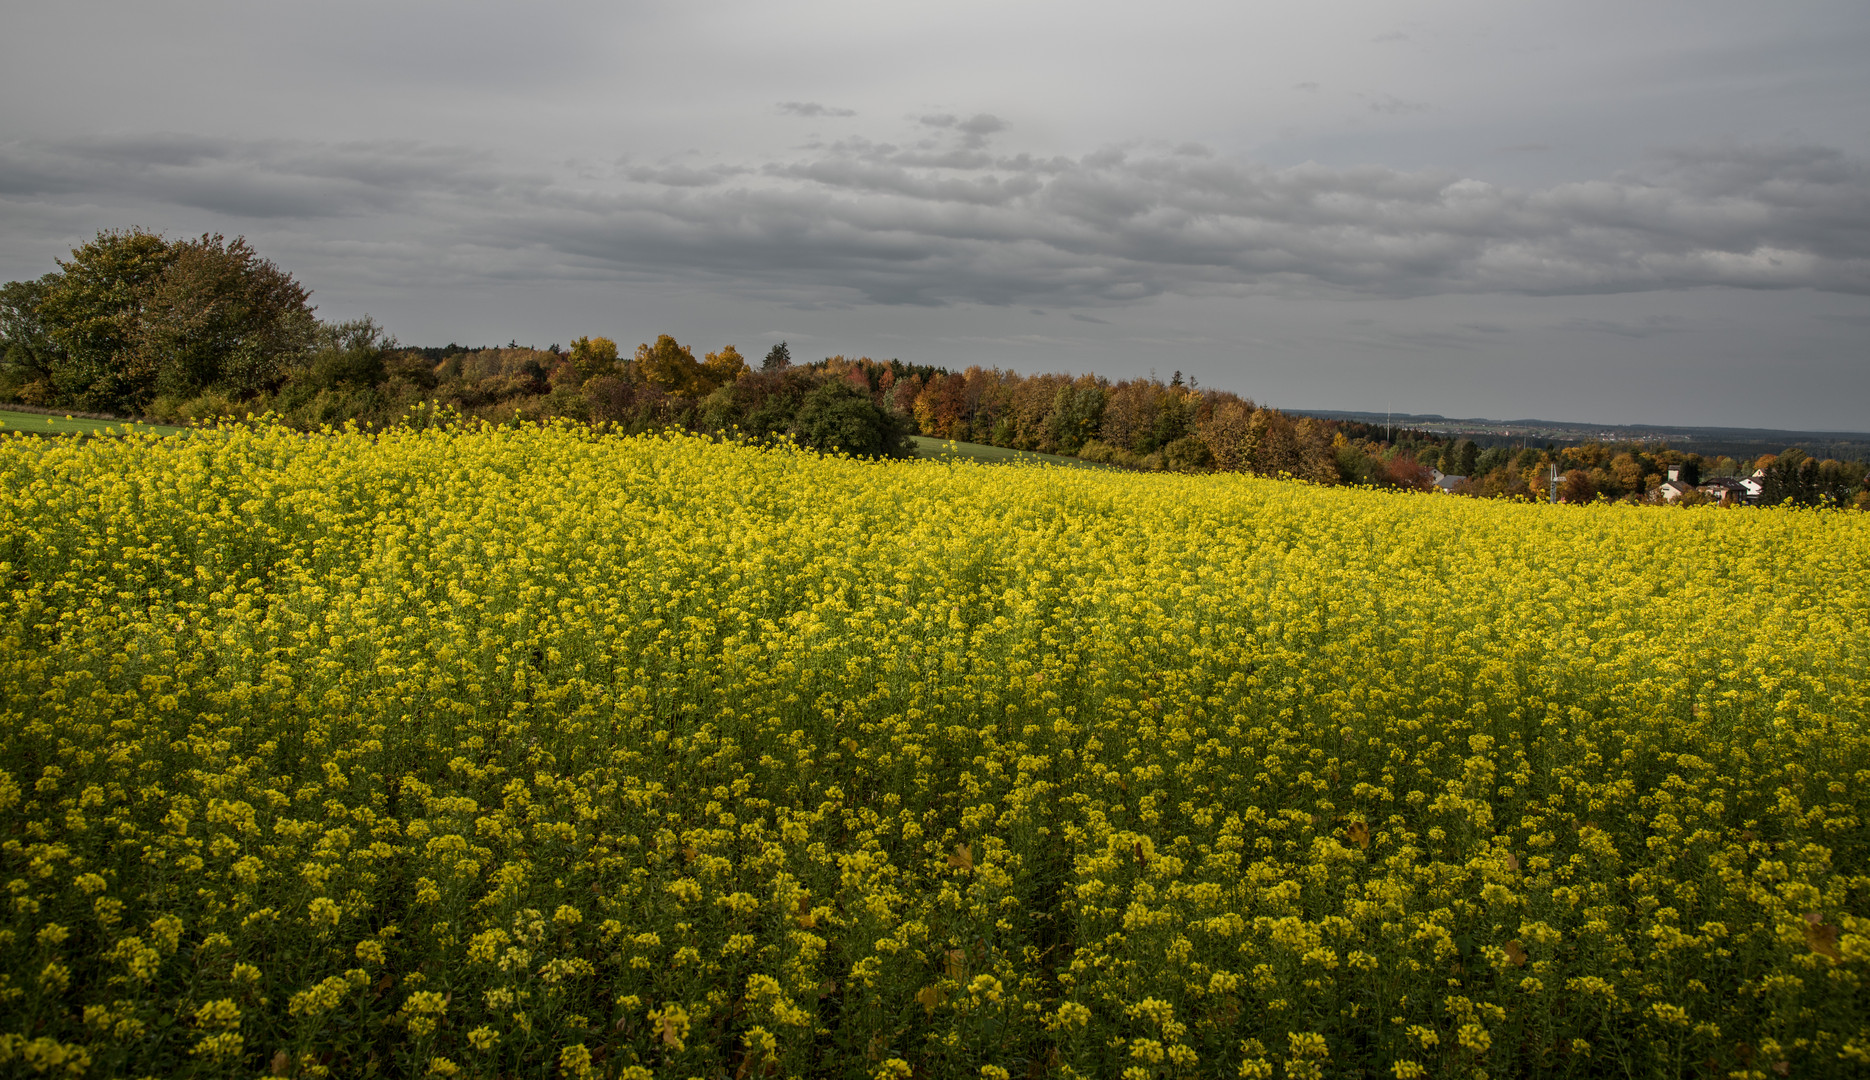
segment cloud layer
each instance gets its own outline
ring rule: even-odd
[[[1112,305],[1166,293],[1407,296],[1488,293],[1542,295],[1633,292],[1712,286],[1870,294],[1870,165],[1827,147],[1726,145],[1673,153],[1611,178],[1518,190],[1442,172],[1307,164],[1280,170],[1216,156],[1197,146],[1109,148],[1075,157],[1039,157],[1006,149],[1007,122],[988,114],[916,116],[901,143],[848,137],[766,161],[680,160],[516,169],[477,149],[408,142],[327,142],[162,135],[0,143],[0,203],[13,221],[76,202],[184,207],[210,212],[218,228],[291,223],[479,252],[491,275],[505,274],[498,252],[547,274],[691,277],[801,303]],[[780,108],[803,115],[842,115],[844,110],[791,102]]]

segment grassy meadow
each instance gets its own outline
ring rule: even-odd
[[[53,414],[44,414],[0,408],[0,433],[22,432],[30,434],[112,434],[133,432],[146,434],[169,435],[181,432],[186,428],[168,425],[143,424],[126,421],[108,421]]]
[[[47,1076],[1032,1078],[1861,1075],[1870,1064],[1870,631],[1870,516],[1843,512],[1530,505],[1252,479],[936,461],[866,462],[674,437],[611,438],[564,426],[310,435],[256,427],[104,440],[0,439],[0,1071]]]
[[[1109,467],[1073,457],[1020,450],[980,443],[917,435],[911,436],[918,457],[940,459],[962,459],[991,464],[1047,464],[1067,467],[1099,469]]]

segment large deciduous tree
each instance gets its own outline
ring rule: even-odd
[[[258,256],[242,237],[231,241],[216,233],[176,243],[141,229],[103,231],[59,262],[59,271],[33,282],[10,282],[0,300],[6,340],[5,380],[22,398],[99,410],[140,411],[159,395],[186,400],[211,389],[239,399],[276,388],[313,341],[315,328],[307,290],[273,263]]]
[[[618,347],[612,339],[601,337],[580,337],[572,341],[568,358],[568,364],[575,377],[573,381],[579,387],[593,379],[611,377],[617,375]]]
[[[48,404],[55,395],[52,379],[59,350],[47,333],[40,311],[45,295],[57,280],[58,274],[48,274],[36,280],[10,282],[0,287],[0,394],[36,405]]]
[[[905,430],[896,415],[876,406],[870,396],[842,380],[830,380],[806,394],[795,416],[789,433],[803,446],[826,452],[836,451],[863,457],[902,457],[914,452]]]
[[[700,374],[705,387],[701,392],[704,396],[720,387],[732,384],[750,372],[750,368],[735,346],[729,344],[719,352],[705,354]]]
[[[242,236],[229,241],[219,234],[206,235],[172,246],[172,261],[148,288],[133,340],[132,368],[151,377],[153,385],[135,390],[185,400],[213,387],[240,398],[275,389],[313,341],[315,326],[306,289],[273,263],[258,256]]]
[[[1062,453],[1076,454],[1087,441],[1096,435],[1102,423],[1106,400],[1106,390],[1088,375],[1071,384],[1061,385],[1055,393],[1051,411],[1050,434]]]
[[[140,389],[151,383],[151,374],[131,361],[145,303],[158,280],[176,258],[176,248],[157,234],[134,228],[101,231],[93,241],[72,250],[70,260],[59,260],[60,271],[40,299],[38,315],[56,349],[50,374],[56,401],[85,408],[114,410],[134,406]]]
[[[736,348],[730,345],[718,352],[706,354],[703,361],[696,360],[690,347],[681,345],[670,335],[662,334],[653,345],[639,345],[635,355],[634,373],[639,379],[674,396],[691,399],[699,399],[749,373],[749,368]]]
[[[634,356],[634,373],[643,381],[671,395],[692,398],[700,396],[701,379],[700,366],[689,347],[681,345],[669,334],[659,335],[654,345],[640,344]]]

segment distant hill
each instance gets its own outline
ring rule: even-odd
[[[1291,414],[1403,428],[1471,439],[1482,447],[1512,445],[1579,445],[1587,442],[1660,444],[1709,457],[1720,455],[1749,458],[1797,447],[1820,459],[1870,460],[1870,432],[1800,431],[1778,429],[1649,425],[1608,425],[1533,419],[1450,418],[1436,414],[1424,414],[1288,409]]]

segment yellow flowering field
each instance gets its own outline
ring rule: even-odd
[[[262,426],[84,442],[0,439],[0,1073],[25,1076],[952,1077],[1833,1076],[1870,1070],[1870,736],[1870,516],[1843,512],[1543,506],[1329,488],[1231,475],[1171,476],[934,461],[873,463],[685,438],[446,426],[310,436]]]

